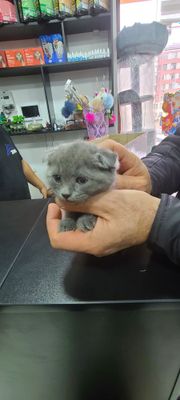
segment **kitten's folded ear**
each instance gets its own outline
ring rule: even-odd
[[[98,150],[93,156],[93,164],[97,167],[104,170],[109,170],[118,169],[119,165],[117,154],[109,150],[103,149],[98,149]]]

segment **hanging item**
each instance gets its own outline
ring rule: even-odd
[[[89,5],[90,1],[88,0],[76,0],[76,11],[77,15],[81,16],[80,15],[88,14],[89,10]]]
[[[93,99],[89,100],[86,96],[79,93],[79,92],[73,84],[71,80],[68,80],[65,85],[66,100],[62,109],[62,114],[65,118],[69,118],[72,114],[77,112],[81,112],[84,119],[87,130],[89,140],[104,136],[108,134],[109,124],[112,125],[115,121],[115,117],[112,112],[112,108],[114,103],[114,99],[112,95],[108,89],[102,87],[99,92],[95,93]]]
[[[39,0],[40,9],[41,15],[42,18],[46,18],[48,17],[50,18],[57,17],[59,12],[58,0]]]
[[[110,7],[109,2],[109,0],[90,0],[90,6],[91,12],[96,13],[109,11]]]
[[[24,22],[29,21],[36,20],[40,18],[40,12],[38,0],[18,0],[18,3],[20,15],[20,19]]]
[[[66,17],[70,17],[74,15],[75,13],[75,0],[59,0],[59,8],[60,16],[64,18]]]

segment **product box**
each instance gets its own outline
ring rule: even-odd
[[[21,20],[24,21],[28,21],[37,20],[40,16],[40,10],[38,0],[18,0],[18,4],[20,15]]]
[[[61,35],[59,34],[53,34],[50,36],[52,41],[54,52],[55,62],[59,63],[62,62],[66,62],[67,60],[66,53],[64,49],[63,39]]]
[[[5,52],[4,50],[0,50],[0,68],[6,68],[7,66],[7,62]]]
[[[17,49],[13,50],[14,49],[10,50],[5,50],[6,58],[7,59],[8,67],[21,67],[26,65],[26,60],[25,56],[24,49]]]
[[[89,10],[89,0],[76,0],[76,10],[77,14],[87,14]]]
[[[39,0],[39,2],[41,14],[42,17],[54,17],[58,15],[59,11],[59,9],[58,0]]]
[[[6,0],[0,0],[0,22],[5,22],[9,23],[13,22],[17,22],[16,12],[15,5]]]
[[[51,36],[45,35],[41,35],[39,38],[41,42],[42,47],[44,54],[44,60],[46,64],[48,64],[57,63],[56,58],[54,50]]]
[[[69,16],[73,16],[75,13],[75,0],[59,0],[59,11],[61,16],[64,17]]]
[[[44,63],[44,55],[43,51],[41,47],[36,47],[38,48],[30,48],[24,49],[25,57],[26,61],[26,65],[28,66],[39,65],[43,65]]]

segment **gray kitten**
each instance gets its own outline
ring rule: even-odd
[[[117,155],[111,151],[98,147],[94,144],[90,144],[86,142],[76,142],[74,143],[62,144],[59,148],[49,155],[48,162],[47,176],[49,185],[59,200],[64,200],[75,203],[82,202],[95,195],[101,192],[104,192],[111,188],[115,180],[116,171],[118,167],[118,162]],[[60,231],[76,230],[77,229],[85,232],[93,229],[96,223],[96,216],[90,214],[66,213],[65,219],[62,220],[60,226]]]

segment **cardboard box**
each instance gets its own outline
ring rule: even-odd
[[[6,57],[7,59],[8,67],[12,68],[15,67],[21,67],[26,66],[26,60],[25,56],[24,49],[17,49],[13,50],[5,50]]]
[[[0,50],[0,68],[6,68],[7,66],[7,62],[5,52],[4,50]]]
[[[17,22],[16,12],[15,5],[6,0],[0,0],[0,22]]]
[[[44,60],[44,55],[43,51],[41,47],[36,47],[38,48],[30,48],[24,49],[25,56],[26,60],[26,65],[28,66],[39,65],[43,65],[45,63]]]

